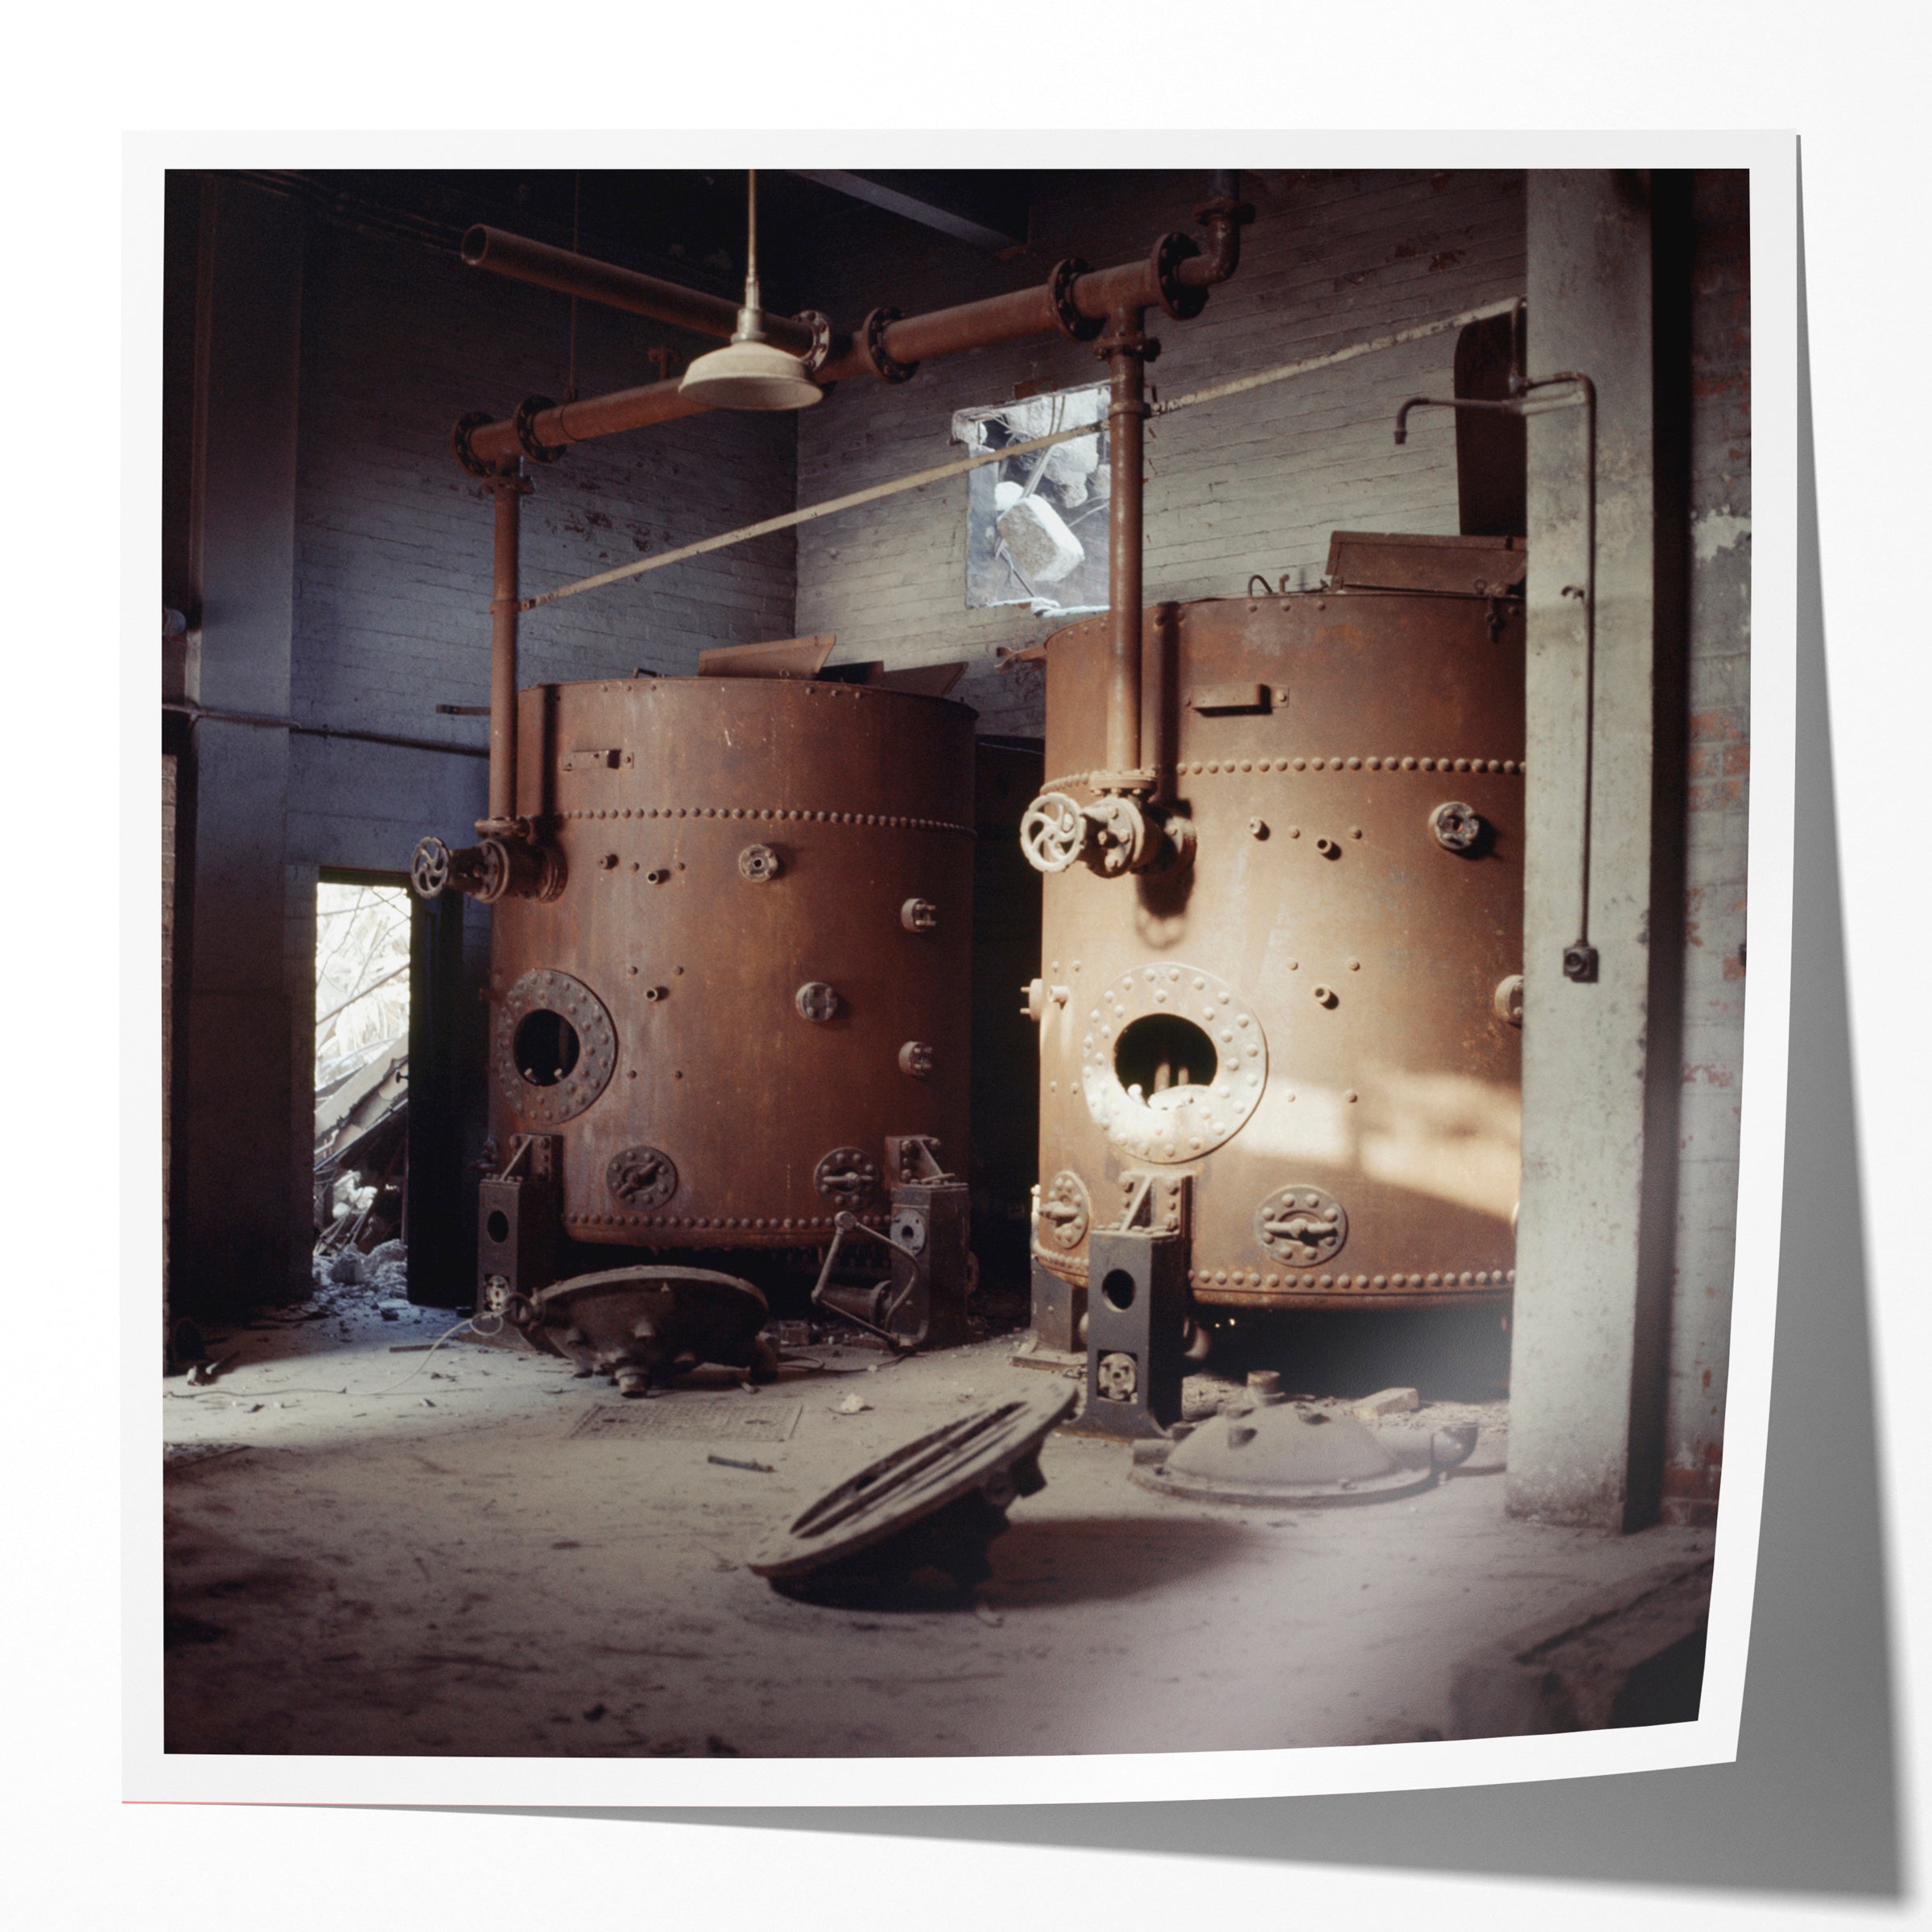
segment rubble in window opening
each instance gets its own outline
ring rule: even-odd
[[[407,1139],[410,902],[406,889],[323,882],[318,886],[316,910],[316,1001],[313,1272],[317,1287],[374,1287],[378,1297],[407,1298],[402,1229]]]

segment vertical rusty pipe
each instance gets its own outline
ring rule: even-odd
[[[1141,766],[1142,555],[1143,528],[1144,356],[1143,310],[1115,311],[1104,344],[1110,373],[1109,601],[1112,644],[1107,733],[1108,767],[1114,774],[1134,773]]]
[[[520,502],[529,485],[514,473],[502,476],[493,482],[494,510],[493,560],[491,683],[488,817],[477,830],[499,834],[515,816],[517,785],[516,711],[518,689]]]

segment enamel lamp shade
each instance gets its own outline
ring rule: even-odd
[[[726,346],[700,357],[691,364],[679,385],[679,394],[708,407],[763,411],[795,410],[819,402],[824,392],[807,374],[803,361],[764,339],[762,328],[756,259],[756,176],[753,170],[749,177],[746,284],[737,330]]]

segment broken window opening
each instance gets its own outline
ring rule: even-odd
[[[316,906],[316,1022],[314,1065],[315,1251],[317,1280],[361,1281],[372,1266],[394,1269],[394,1279],[382,1283],[400,1292],[404,1285],[402,1247],[407,1167],[411,901],[406,886],[339,874],[318,881]]]
[[[1108,439],[1105,420],[1109,390],[1104,382],[955,413],[952,437],[976,456],[1090,423],[1095,433],[974,470],[968,477],[967,608],[1028,605],[1037,615],[1104,609],[1108,601]]]

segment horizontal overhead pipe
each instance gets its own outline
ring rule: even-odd
[[[460,251],[465,263],[546,288],[600,303],[702,334],[729,339],[737,328],[739,309],[737,303],[480,224],[465,233]],[[784,317],[761,314],[766,338],[794,354],[803,354],[813,346],[812,328]]]
[[[1198,312],[1208,288],[1230,277],[1239,265],[1239,228],[1252,213],[1239,205],[1232,179],[1216,180],[1216,195],[1195,212],[1209,241],[1205,252],[1190,237],[1162,236],[1143,260],[1096,271],[1063,262],[1046,284],[908,318],[875,309],[859,336],[834,336],[814,375],[822,385],[865,374],[902,382],[926,359],[1055,332],[1088,341],[1110,325],[1097,351],[1108,364],[1111,394],[1110,603],[1112,609],[1108,742],[1113,784],[1137,791],[1146,775],[1140,768],[1142,455],[1145,361],[1158,351],[1141,331],[1148,309],[1184,317]],[[738,328],[737,308],[726,300],[481,225],[465,234],[461,254],[469,264],[704,333],[730,338]],[[534,398],[513,421],[489,423],[466,418],[456,431],[458,452],[473,469],[514,471],[520,455],[544,459],[572,443],[703,412],[672,381],[541,409]],[[489,828],[500,834],[514,812],[518,485],[498,484]],[[766,338],[794,354],[810,352],[816,341],[810,324],[765,316]]]
[[[1046,284],[882,324],[873,346],[851,335],[836,334],[814,378],[824,386],[866,375],[900,378],[923,360],[1060,331],[1086,340],[1088,327],[1134,309],[1168,312],[1179,291],[1203,291],[1230,278],[1239,265],[1240,227],[1252,214],[1230,193],[1219,195],[1195,211],[1208,239],[1205,250],[1170,255],[1164,285],[1160,246],[1141,260],[1105,269],[1055,277]],[[470,229],[462,246],[464,261],[510,276],[707,333],[729,338],[737,328],[737,308],[729,302],[485,226]],[[526,425],[526,433],[543,450],[700,413],[702,407],[680,398],[676,381],[649,385],[535,412]],[[465,436],[467,450],[479,464],[495,468],[534,452],[508,419],[474,427]],[[802,355],[814,345],[810,325],[768,315],[762,318],[769,341]]]
[[[529,421],[529,433],[545,451],[560,451],[572,444],[708,412],[706,405],[681,395],[679,381],[674,378],[537,411]],[[468,431],[462,440],[474,461],[485,469],[513,468],[519,453],[527,453],[512,419],[483,424]]]

